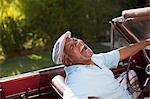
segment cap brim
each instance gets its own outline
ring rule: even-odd
[[[54,46],[52,54],[52,58],[54,62],[54,63],[58,64],[62,64],[62,57],[65,43],[67,37],[71,38],[69,37],[71,37],[71,33],[72,32],[68,31],[64,33],[56,42]]]

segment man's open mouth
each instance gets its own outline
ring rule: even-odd
[[[87,50],[87,47],[83,45],[80,50],[81,53]]]

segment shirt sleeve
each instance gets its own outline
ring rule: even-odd
[[[109,68],[116,68],[118,64],[118,63],[120,60],[120,54],[118,49],[116,50],[115,50],[105,53],[95,54],[92,56],[92,60],[98,65],[101,66],[103,64]]]

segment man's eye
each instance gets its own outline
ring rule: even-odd
[[[73,41],[77,41],[77,39],[75,38],[73,38]]]

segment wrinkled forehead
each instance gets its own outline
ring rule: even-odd
[[[73,41],[72,38],[67,37],[65,43],[64,49],[70,46]]]
[[[66,40],[65,44],[71,41],[73,39],[69,37],[67,37]]]
[[[64,50],[68,50],[73,43],[78,39],[76,38],[71,38],[67,37],[65,43]]]
[[[72,45],[72,43],[77,41],[81,39],[78,39],[74,37],[73,38],[67,37],[66,39],[65,46],[66,46],[71,43]]]
[[[67,37],[65,41],[64,47],[68,46],[67,45],[71,40],[71,38]]]

